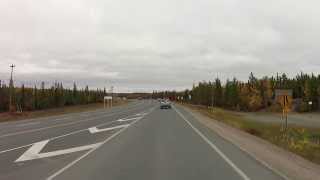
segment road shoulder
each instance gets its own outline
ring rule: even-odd
[[[320,177],[320,166],[315,164],[300,157],[292,153],[278,147],[264,140],[229,126],[218,121],[216,121],[192,109],[182,106],[180,106],[184,109],[188,111],[200,122],[217,133],[220,136],[226,140],[237,146],[258,161],[272,170],[276,173],[287,179],[298,180],[312,180],[316,177]]]

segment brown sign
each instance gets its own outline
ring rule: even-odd
[[[292,104],[292,96],[293,92],[292,90],[282,89],[278,89],[274,91],[276,92],[275,93],[276,99],[281,106],[282,106],[283,110],[287,110],[287,112],[290,108]]]
[[[276,92],[275,93],[276,97],[281,96],[292,96],[293,92],[292,90],[284,89],[278,89],[274,91]]]

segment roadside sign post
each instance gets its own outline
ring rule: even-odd
[[[292,90],[287,90],[279,89],[275,91],[276,98],[281,105],[282,109],[282,114],[281,119],[284,124],[281,129],[282,130],[286,133],[288,128],[288,113],[290,109],[289,100],[292,96]]]
[[[112,107],[113,105],[113,97],[111,96],[105,96],[104,99],[104,108],[106,108],[106,105],[107,103],[107,107]]]
[[[309,101],[308,103],[309,105],[309,109],[310,107],[309,111],[313,110],[312,109],[313,102],[311,101]]]
[[[285,128],[284,130],[286,131],[288,127],[288,102],[289,104],[288,100],[288,96],[286,95],[285,94],[282,98],[283,104],[283,116],[282,114],[283,118],[281,118],[285,120]]]

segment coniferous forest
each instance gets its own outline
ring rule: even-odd
[[[274,105],[275,93],[275,89],[290,89],[293,93],[292,99],[297,105],[296,110],[301,112],[314,111],[319,110],[320,102],[320,75],[309,74],[301,73],[290,79],[286,74],[260,78],[255,77],[251,72],[247,81],[241,81],[235,78],[229,79],[224,82],[217,78],[212,81],[203,81],[193,85],[192,89],[179,92],[173,91],[158,92],[154,91],[152,95],[153,98],[170,98],[174,100],[179,100],[176,98],[181,97],[181,101],[199,105],[220,107],[243,111],[257,111],[261,109],[268,108]],[[81,89],[74,83],[73,88],[64,88],[62,83],[54,83],[50,88],[46,88],[44,82],[38,87],[26,87],[23,85],[13,88],[13,101],[14,109],[18,111],[24,111],[37,110],[67,106],[103,102],[103,98],[106,93],[105,89],[100,89],[92,90],[87,86]],[[9,110],[9,103],[10,89],[9,85],[5,84],[0,79],[0,112],[5,112]],[[312,102],[311,106],[308,102]]]
[[[22,84],[21,87],[14,87],[12,91],[12,103],[14,111],[26,111],[39,110],[66,106],[75,105],[103,102],[103,98],[106,93],[105,89],[102,90],[98,89],[94,90],[90,90],[88,86],[83,89],[79,89],[75,83],[73,84],[73,88],[64,88],[62,83],[54,83],[50,88],[46,88],[45,84],[43,81],[39,87],[36,86],[32,87],[26,87]],[[9,111],[10,97],[10,86],[4,83],[0,79],[0,112],[4,112]]]
[[[186,90],[183,92],[168,91],[164,92],[154,92],[153,95],[156,98],[164,98],[166,97],[177,100],[177,97],[184,97],[179,100],[186,102],[199,105],[221,107],[229,109],[244,111],[256,111],[274,106],[275,104],[275,89],[289,89],[293,91],[292,100],[295,105],[295,110],[301,112],[314,111],[319,110],[320,98],[320,75],[309,74],[301,73],[292,78],[290,78],[285,74],[268,77],[258,78],[251,72],[247,81],[240,81],[235,78],[226,80],[226,82],[223,82],[218,78],[212,81],[203,81],[193,85],[192,90]]]

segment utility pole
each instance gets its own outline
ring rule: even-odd
[[[212,108],[212,112],[213,111],[214,105],[215,104],[214,101],[215,87],[215,81],[214,78],[211,84],[212,90],[211,88],[212,93],[211,91],[212,95],[211,99],[212,103],[211,101]]]
[[[211,105],[212,103],[212,109],[213,111],[214,103],[214,84],[212,83],[211,87],[212,85],[212,98],[211,101],[212,99]]]
[[[110,90],[111,94],[111,107],[113,106],[113,102],[114,101],[113,97],[114,99],[113,94],[114,86],[111,86]]]
[[[11,71],[10,82],[9,86],[10,90],[9,97],[10,95],[9,100],[9,112],[13,112],[14,111],[13,102],[13,89],[14,91],[13,82],[13,70],[15,66],[13,63],[11,66],[10,64]]]
[[[111,85],[110,90],[111,95],[113,98],[113,93],[114,87],[112,86]]]

